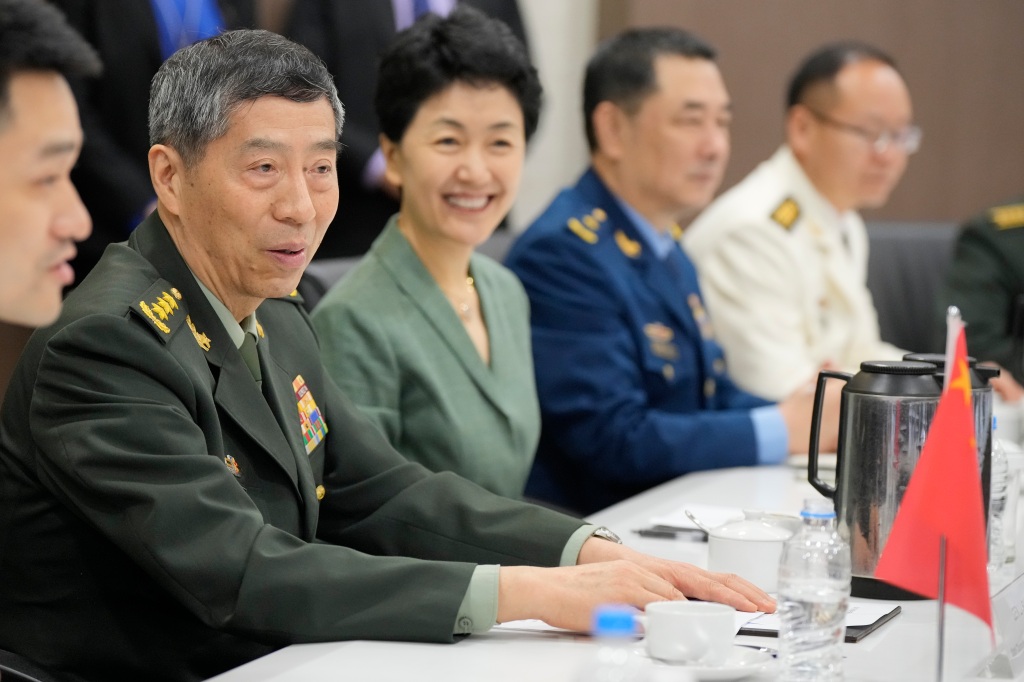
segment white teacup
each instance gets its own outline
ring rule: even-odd
[[[648,603],[643,615],[638,616],[638,620],[644,625],[646,649],[652,658],[672,663],[697,664],[710,667],[724,664],[729,657],[736,632],[735,608],[727,605],[707,602],[685,601],[668,601]]]
[[[779,563],[785,541],[799,528],[800,520],[796,517],[791,517],[744,509],[745,519],[730,522],[709,529],[708,567],[712,572],[734,573],[748,580],[767,592],[776,592]]]

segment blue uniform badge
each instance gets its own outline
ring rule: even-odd
[[[297,375],[293,381],[293,388],[296,396],[302,434],[306,453],[310,455],[328,432],[328,428],[312,395],[305,383],[301,375]]]

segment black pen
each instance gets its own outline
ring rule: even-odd
[[[689,541],[702,542],[706,541],[707,537],[705,532],[699,529],[675,529],[659,527],[647,528],[635,529],[634,532],[643,537],[666,539],[679,539],[680,537]]]
[[[634,532],[643,537],[659,538],[666,539],[675,539],[677,536],[677,532],[670,530],[664,530],[649,528],[643,528],[639,529],[635,529]]]

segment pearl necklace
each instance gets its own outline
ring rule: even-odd
[[[446,291],[446,293],[453,304],[458,314],[464,321],[468,321],[472,319],[472,298],[477,295],[474,278],[471,276],[467,276],[466,281],[466,289],[469,300],[454,296]]]

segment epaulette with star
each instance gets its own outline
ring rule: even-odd
[[[795,200],[790,197],[784,200],[770,215],[771,219],[785,229],[790,230],[800,216],[801,212],[800,208]]]
[[[129,307],[149,324],[158,337],[167,342],[177,331],[181,326],[186,324],[187,312],[181,293],[167,281],[162,279],[157,281]]]
[[[1019,203],[1008,205],[991,208],[989,214],[992,221],[999,230],[1011,229],[1015,228],[1024,227],[1024,203]]]

